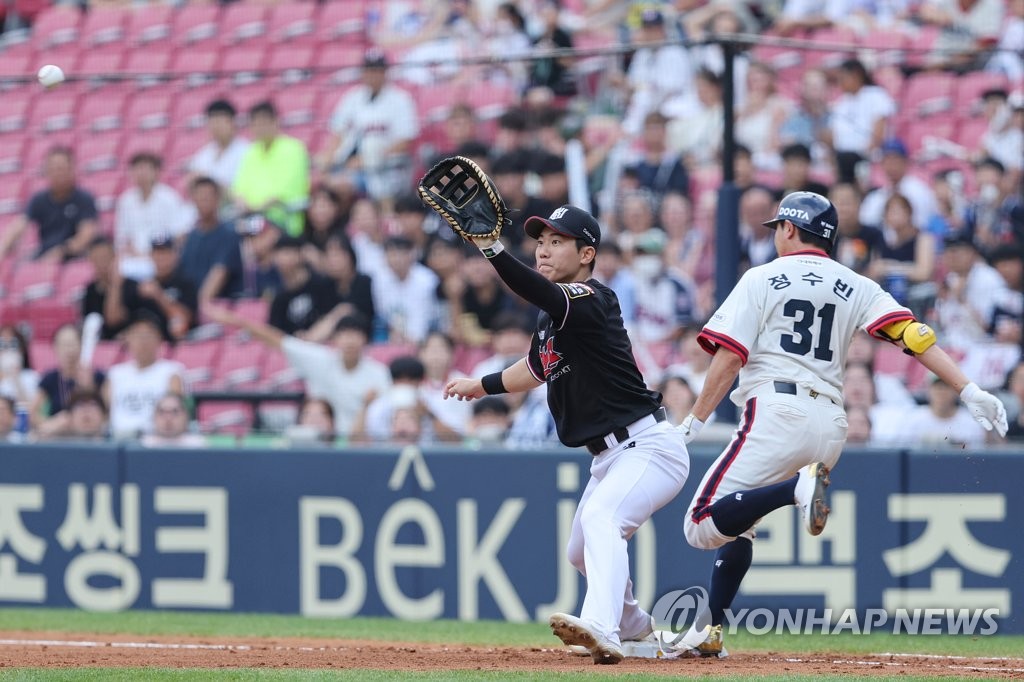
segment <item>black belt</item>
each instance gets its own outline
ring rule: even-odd
[[[793,382],[774,381],[774,389],[776,393],[784,394],[797,395],[797,385]],[[808,389],[808,394],[810,398],[815,399],[821,395],[820,393],[812,389]],[[830,398],[828,399],[835,404],[835,401]]]
[[[606,442],[607,434],[606,435],[592,439],[585,444],[586,449],[594,456],[598,455],[609,447]],[[631,437],[627,427],[622,427],[610,432],[619,444]],[[656,423],[659,423],[667,420],[667,411],[665,407],[660,407],[652,413]]]

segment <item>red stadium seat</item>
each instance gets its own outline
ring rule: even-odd
[[[366,352],[367,356],[383,364],[387,365],[395,359],[402,356],[418,354],[415,345],[394,344],[367,345]]]
[[[978,71],[966,73],[955,80],[953,100],[956,104],[956,109],[962,116],[974,116],[981,113],[982,105],[981,97],[987,90],[1002,89],[1010,93],[1012,89],[1008,80],[1003,74]]]
[[[365,4],[360,2],[332,2],[323,4],[317,23],[316,36],[318,41],[324,44],[330,44],[342,36],[350,36],[363,33],[366,25]]]
[[[907,81],[902,100],[902,111],[909,115],[916,117],[924,117],[950,111],[953,105],[953,88],[956,80],[954,76],[948,73],[932,72],[924,72],[914,76]]]
[[[93,173],[117,170],[123,172],[119,167],[119,154],[123,141],[123,135],[120,129],[83,136],[75,146],[78,168],[84,173]],[[91,188],[93,180],[84,180]]]
[[[253,408],[250,404],[239,402],[203,402],[199,404],[197,416],[201,431],[205,433],[232,434],[239,436],[243,435],[250,430],[254,422]]]
[[[355,84],[360,80],[362,71],[362,62],[365,50],[361,46],[349,44],[336,43],[323,46],[318,53],[314,62],[314,66],[318,73],[315,79],[326,87],[331,87],[339,85]]]
[[[77,318],[77,310],[72,306],[37,300],[28,304],[10,305],[2,309],[0,313],[0,323],[7,324],[28,325],[32,339],[49,340],[62,325],[75,323]]]
[[[260,343],[253,341],[242,343],[235,338],[231,338],[226,341],[214,375],[214,383],[220,388],[228,390],[234,389],[238,390],[255,389],[261,378],[261,369],[267,349]]]
[[[259,75],[262,71],[267,60],[267,52],[263,45],[252,44],[232,47],[222,51],[219,66],[220,71],[231,77],[232,81],[238,84],[249,83],[259,79]]]
[[[170,71],[173,54],[172,48],[165,46],[151,45],[144,48],[138,49],[130,53],[122,69],[122,73],[127,76],[133,76],[139,79],[142,84],[151,84],[160,77],[165,77]]]
[[[123,164],[118,164],[119,158],[114,152],[114,165],[107,170],[94,173],[83,177],[82,184],[95,198],[98,210],[102,213],[107,213],[114,210],[117,199],[125,187],[128,180],[126,171],[122,168]],[[86,144],[84,142],[79,144],[79,150]],[[80,158],[82,153],[78,151]]]
[[[107,81],[117,79],[121,73],[121,66],[125,59],[125,51],[121,49],[107,49],[102,50],[92,49],[85,53],[81,59],[76,71],[76,75],[94,81]]]
[[[315,49],[309,45],[282,44],[275,47],[266,63],[266,68],[271,76],[285,83],[294,83],[307,78],[314,62]]]
[[[476,84],[468,90],[465,98],[474,109],[478,119],[486,120],[499,118],[507,109],[518,101],[518,94],[515,88],[503,83],[489,83],[485,82]]]
[[[229,93],[225,93],[220,85],[211,84],[179,93],[175,96],[173,106],[171,118],[176,129],[199,129],[205,125],[205,111],[208,104],[215,99],[222,97],[231,98]]]
[[[22,131],[28,123],[28,112],[33,100],[31,91],[19,90],[7,92],[0,95],[0,133]]]
[[[266,323],[269,318],[269,305],[265,299],[241,299],[235,302],[234,308],[234,312],[245,320],[253,322]]]
[[[129,135],[125,141],[121,158],[125,160],[130,159],[132,155],[143,152],[150,153],[154,153],[162,157],[167,149],[170,136],[170,132],[167,128],[139,133],[137,132]]]
[[[114,365],[122,361],[124,357],[124,351],[123,344],[119,341],[100,341],[97,346],[93,356],[92,366],[98,369],[107,370]]]
[[[0,181],[0,225],[6,225],[8,216],[22,213],[25,206],[25,182],[20,176],[13,176],[13,178]]]
[[[80,40],[84,45],[95,46],[118,42],[124,40],[131,10],[123,6],[100,6],[91,8],[86,14],[80,29]]]
[[[17,304],[47,299],[53,296],[56,291],[57,276],[59,272],[59,264],[45,261],[19,263],[10,281],[7,299]]]
[[[271,28],[271,37],[273,41],[278,42],[290,41],[294,38],[312,33],[316,26],[316,17],[318,4],[310,2],[286,2],[272,6],[268,23]]]
[[[278,92],[277,102],[279,117],[282,127],[289,128],[300,126],[309,125],[313,123],[316,115],[318,99],[320,95],[320,88],[313,86],[293,86]]]
[[[262,388],[269,391],[286,392],[303,390],[303,382],[297,371],[290,365],[284,353],[277,351],[270,351],[264,359]]]
[[[127,41],[133,45],[144,45],[165,40],[170,37],[172,24],[174,17],[174,9],[171,5],[153,4],[132,7],[127,32]]]
[[[264,36],[267,30],[267,7],[261,4],[253,3],[235,3],[226,6],[219,25],[219,32],[222,44],[232,45]]]
[[[171,114],[173,106],[174,94],[165,89],[160,91],[149,92],[135,97],[128,107],[125,116],[125,131],[147,131],[167,128],[171,123]]]
[[[936,116],[912,121],[909,126],[904,137],[912,158],[922,154],[926,156],[931,156],[937,153],[936,147],[929,141],[932,139],[952,141],[955,135],[956,127],[955,119],[946,116],[940,117]]]
[[[956,135],[956,143],[964,147],[971,152],[980,150],[982,146],[982,139],[988,129],[988,122],[983,119],[962,119],[959,123]]]
[[[912,45],[914,49],[906,54],[905,63],[911,67],[925,67],[932,58],[932,51],[943,29],[936,26],[916,26],[908,41],[908,45]]]
[[[47,340],[35,338],[29,342],[29,354],[33,369],[42,374],[57,367],[57,361],[56,354],[51,340]]]
[[[891,97],[893,97],[894,101],[899,102],[904,85],[905,78],[901,70],[895,66],[884,66],[872,72],[872,77],[876,84],[886,90]]]
[[[185,365],[186,369],[184,377],[187,387],[191,390],[197,390],[208,385],[213,377],[214,369],[221,350],[221,340],[212,340],[180,344],[175,351],[174,359]]]
[[[904,50],[909,44],[909,37],[901,30],[884,30],[876,29],[862,36],[860,43],[864,49],[864,59],[866,66],[871,69],[889,66],[897,66],[905,62],[905,54]]]
[[[188,46],[213,39],[218,33],[221,9],[218,5],[192,4],[186,4],[175,15],[171,31],[171,35],[176,44]]]
[[[217,74],[221,55],[217,47],[207,46],[176,50],[173,54],[169,70],[172,75],[184,79],[191,84],[201,84],[215,79]]]
[[[820,68],[829,69],[837,67],[843,60],[856,56],[857,52],[840,49],[846,46],[856,46],[858,42],[858,35],[852,30],[837,26],[814,31],[808,40],[822,47],[818,48],[812,47],[804,51],[803,64],[805,69],[814,68]],[[745,88],[745,83],[740,85]]]
[[[87,285],[93,280],[94,270],[91,264],[86,260],[76,260],[63,265],[59,274],[57,288],[59,301],[77,306],[84,295]]]
[[[35,81],[36,57],[28,50],[16,53],[5,50],[0,61],[0,87],[6,88],[13,85],[13,80],[24,80],[26,84]],[[5,98],[8,93],[4,93]]]
[[[3,182],[11,182],[10,175],[19,173],[22,169],[22,155],[25,145],[25,137],[18,135],[4,135],[0,137],[0,176],[9,176],[3,178]]]
[[[111,90],[109,91],[95,91],[85,95],[77,113],[77,126],[79,130],[90,132],[105,131],[119,129],[124,123],[124,112],[129,94],[121,90]]]
[[[65,5],[56,5],[40,14],[35,20],[32,27],[32,37],[33,43],[37,49],[46,49],[75,42],[78,38],[82,14],[79,10]],[[49,63],[61,63],[55,61]]]
[[[75,121],[75,115],[80,103],[80,97],[74,88],[67,88],[45,93],[45,96],[37,97],[31,113],[31,128],[38,132],[50,132],[68,130],[74,127]]]
[[[275,105],[279,105],[285,96],[282,91],[277,93],[269,84],[260,82],[233,88],[230,93],[230,99],[240,112],[244,114],[248,112],[252,106],[260,102],[267,100],[273,101]]]
[[[177,130],[171,140],[171,144],[166,153],[164,166],[168,174],[177,174],[186,172],[188,164],[199,149],[209,141],[209,137],[204,128],[189,130]]]

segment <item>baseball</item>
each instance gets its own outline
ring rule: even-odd
[[[44,65],[39,71],[37,75],[39,82],[46,87],[52,87],[64,81],[65,75],[60,67],[53,65]]]

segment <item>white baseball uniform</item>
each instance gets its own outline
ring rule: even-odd
[[[846,438],[847,424],[842,399],[843,372],[848,349],[858,327],[879,338],[879,329],[893,322],[914,318],[911,312],[873,281],[858,274],[816,249],[805,249],[748,270],[700,334],[698,341],[710,354],[720,347],[737,353],[743,361],[738,386],[729,397],[736,405],[744,407],[742,420],[732,440],[705,475],[693,500],[683,526],[688,542],[695,547],[714,549],[734,539],[719,533],[710,514],[710,505],[727,494],[778,483],[795,475],[799,469],[818,460],[833,468]],[[754,538],[753,527],[743,535]]]

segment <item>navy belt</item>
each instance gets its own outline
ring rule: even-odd
[[[798,395],[797,386],[794,382],[773,381],[775,393],[794,395]],[[807,395],[814,400],[822,394],[812,389],[808,389]],[[835,404],[835,401],[830,398],[828,399]]]
[[[593,455],[596,456],[613,446],[608,444],[607,440],[609,435],[614,438],[616,445],[630,438],[635,433],[631,434],[629,429],[636,426],[638,423],[646,421],[647,417],[644,417],[629,426],[616,429],[609,434],[592,439],[585,444],[586,449]],[[665,407],[660,407],[648,416],[653,418],[655,423],[659,423],[667,420],[667,411]],[[646,425],[642,428],[648,428],[650,425]]]

